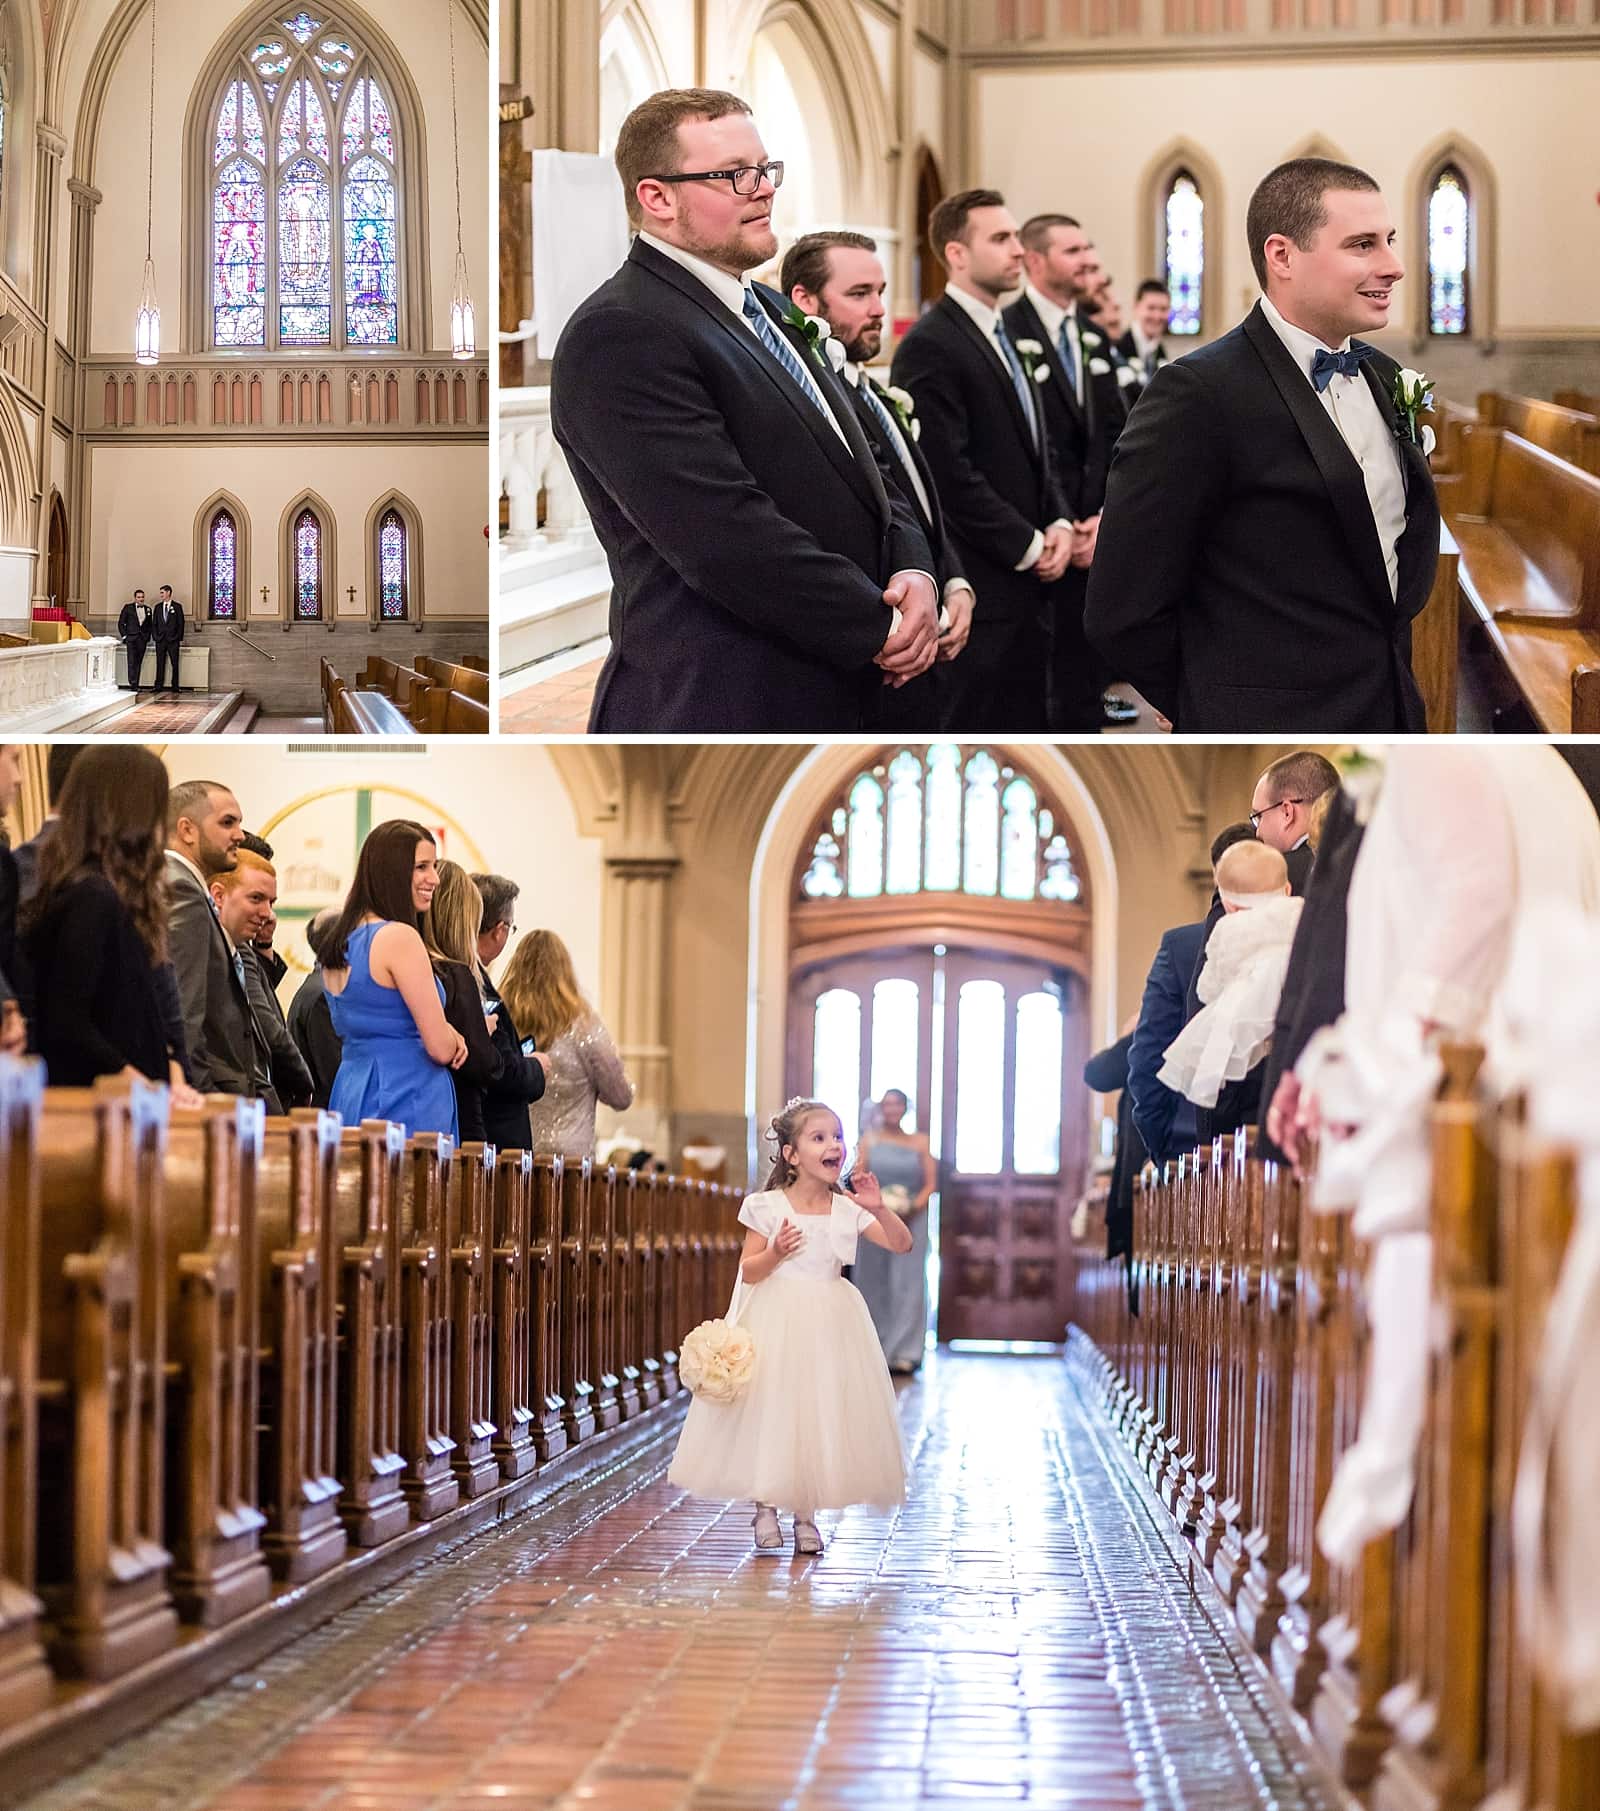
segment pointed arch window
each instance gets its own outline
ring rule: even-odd
[[[1197,336],[1203,332],[1203,291],[1205,268],[1205,232],[1204,201],[1198,181],[1188,168],[1179,168],[1169,180],[1162,201],[1164,277],[1173,301],[1168,331],[1175,335]]]
[[[803,901],[856,901],[926,893],[958,893],[1007,901],[1075,905],[1083,899],[1079,865],[1068,830],[1036,781],[992,749],[939,743],[891,751],[852,777],[814,830],[806,861],[796,877]]]
[[[223,506],[217,510],[212,518],[207,537],[208,581],[207,590],[207,615],[214,620],[234,620],[238,613],[239,549],[238,526],[230,510]]]
[[[292,532],[294,617],[301,621],[321,621],[324,613],[324,558],[322,525],[315,511],[307,504],[296,517]]]
[[[1427,229],[1429,332],[1433,335],[1466,336],[1472,333],[1469,275],[1471,254],[1472,196],[1465,173],[1453,161],[1440,168],[1430,188],[1427,204]]]
[[[211,136],[210,330],[217,349],[396,346],[399,340],[399,129],[382,79],[358,39],[327,14],[302,10],[277,20],[242,48],[217,101]]]
[[[390,505],[379,522],[377,554],[379,577],[379,615],[383,621],[405,621],[409,613],[409,538],[406,524],[398,509]]]

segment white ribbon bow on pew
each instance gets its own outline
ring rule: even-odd
[[[1544,908],[1529,919],[1514,948],[1502,1004],[1509,1034],[1497,1072],[1502,1085],[1526,1087],[1529,1130],[1578,1153],[1578,1212],[1551,1301],[1532,1384],[1513,1500],[1512,1537],[1521,1635],[1534,1665],[1574,1730],[1600,1728],[1600,1569],[1594,1565],[1591,1542],[1594,1506],[1600,1493],[1600,1257],[1600,1054],[1594,1033],[1600,1022],[1600,925],[1571,906]]]
[[[1413,1498],[1417,1449],[1425,1412],[1432,1325],[1432,1238],[1428,1229],[1432,1164],[1429,1114],[1443,1073],[1438,1055],[1426,1047],[1416,1018],[1395,1012],[1374,1023],[1347,1012],[1335,1025],[1315,1034],[1295,1068],[1302,1084],[1317,1097],[1323,1128],[1310,1204],[1319,1212],[1354,1211],[1353,1231],[1374,1246],[1365,1286],[1369,1351],[1358,1438],[1339,1460],[1317,1528],[1318,1545],[1335,1565],[1353,1566],[1368,1541],[1401,1525]]]

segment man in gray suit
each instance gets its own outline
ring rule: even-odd
[[[169,800],[166,866],[172,898],[168,942],[178,981],[193,1083],[201,1091],[261,1097],[268,1087],[267,1062],[251,1008],[243,962],[224,931],[208,888],[213,878],[233,871],[244,832],[239,802],[227,788],[211,781],[190,781],[172,788]]]
[[[272,920],[277,891],[276,871],[271,863],[247,847],[238,850],[234,871],[213,877],[209,891],[230,945],[240,955],[258,1043],[265,1051],[269,1085],[262,1091],[270,1114],[313,1103],[314,1083],[308,1067],[288,1031],[284,1016],[260,959],[256,941],[265,925]]]

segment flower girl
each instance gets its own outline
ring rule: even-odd
[[[754,1498],[753,1534],[758,1551],[778,1551],[783,1543],[775,1505],[793,1510],[795,1552],[808,1555],[823,1551],[814,1512],[862,1503],[889,1508],[904,1498],[904,1466],[894,1393],[865,1299],[840,1273],[855,1257],[858,1234],[898,1254],[911,1249],[911,1231],[882,1201],[876,1178],[859,1169],[843,1188],[844,1142],[838,1117],[822,1102],[796,1098],[770,1124],[778,1150],[764,1190],[746,1198],[737,1217],[747,1231],[741,1257],[743,1307],[736,1314],[755,1344],[755,1366],[748,1387],[731,1403],[700,1396],[692,1402],[669,1473],[669,1481],[707,1498]]]

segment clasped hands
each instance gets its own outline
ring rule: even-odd
[[[875,663],[885,671],[887,683],[896,690],[931,667],[939,651],[939,598],[936,586],[927,573],[909,569],[894,574],[883,594],[884,605],[900,611],[901,621],[875,657]]]
[[[1057,522],[1043,530],[1044,546],[1033,569],[1041,583],[1052,583],[1061,578],[1069,566],[1084,569],[1089,567],[1093,560],[1101,517],[1098,513],[1077,523]]]

